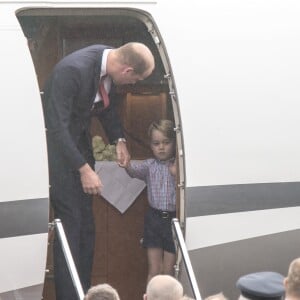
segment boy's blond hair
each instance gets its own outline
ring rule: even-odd
[[[170,120],[163,119],[156,122],[156,121],[151,123],[148,130],[148,135],[151,140],[153,130],[157,130],[160,131],[163,135],[170,139],[175,139],[176,135],[174,128],[174,123]]]

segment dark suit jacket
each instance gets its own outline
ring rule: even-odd
[[[52,73],[45,86],[43,97],[43,107],[46,127],[47,131],[48,151],[50,169],[60,169],[67,166],[73,170],[77,170],[87,162],[93,163],[90,132],[91,111],[98,87],[101,68],[103,50],[110,47],[102,45],[93,45],[71,53],[63,58],[54,68]],[[114,95],[110,91],[110,106],[99,114],[98,116],[111,142],[123,136],[120,122],[114,107]],[[114,91],[113,85],[111,91]]]

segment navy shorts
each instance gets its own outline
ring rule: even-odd
[[[167,252],[174,253],[176,252],[175,247],[172,230],[172,223],[171,225],[172,218],[176,218],[176,212],[167,212],[158,210],[150,207],[145,215],[144,224],[144,229],[143,246],[146,248],[160,248]]]

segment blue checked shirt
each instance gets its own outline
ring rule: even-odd
[[[143,180],[147,185],[147,191],[148,199],[150,206],[156,209],[167,211],[175,211],[176,207],[176,197],[175,180],[174,176],[170,174],[169,167],[170,161],[163,162],[156,159],[148,159],[141,161],[131,161],[129,166],[126,170],[130,177],[137,178]]]

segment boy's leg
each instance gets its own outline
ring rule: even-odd
[[[174,276],[175,272],[175,267],[174,269],[176,262],[176,255],[173,253],[166,251],[164,251],[163,256],[163,274],[165,274],[169,275]]]
[[[152,277],[156,275],[161,274],[163,266],[163,250],[160,248],[149,248],[147,249],[148,263],[148,275],[147,282],[149,282]]]

